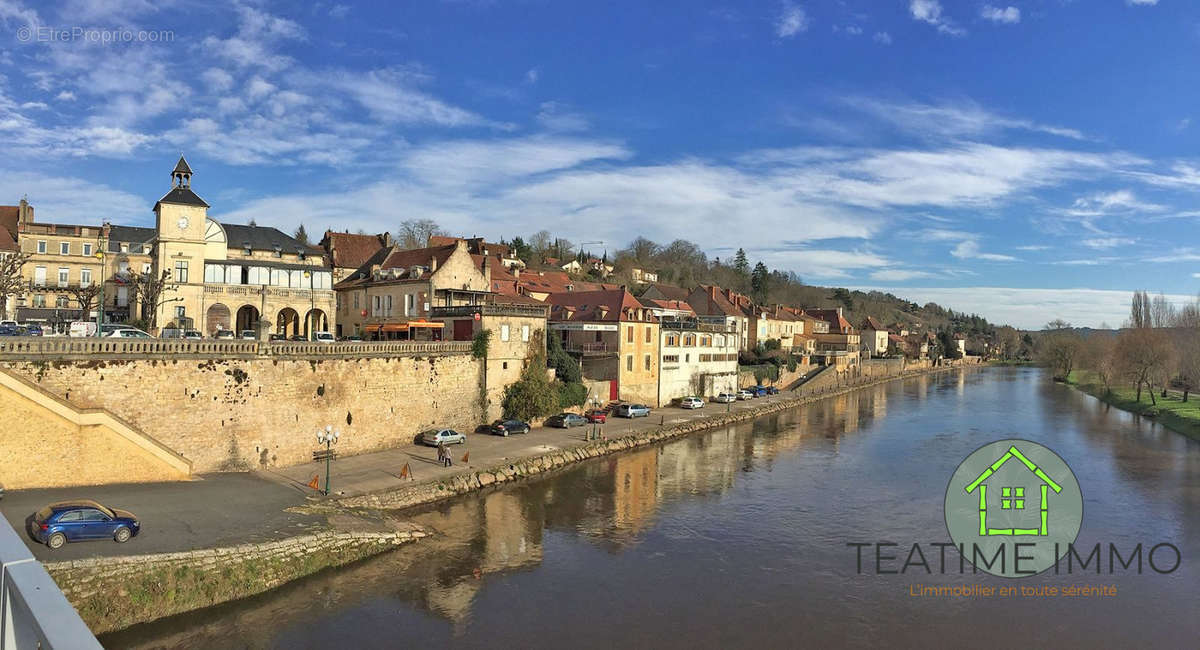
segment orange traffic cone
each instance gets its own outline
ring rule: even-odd
[[[469,451],[465,453],[464,454],[461,460],[462,463],[467,463],[469,459]]]
[[[318,475],[314,475],[311,480],[307,484],[307,486],[315,490],[319,490],[319,479]]]
[[[409,463],[406,463],[403,467],[400,474],[400,479],[407,478],[411,478]]]

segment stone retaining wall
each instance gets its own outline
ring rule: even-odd
[[[797,396],[767,403],[760,407],[736,412],[722,413],[680,424],[633,432],[622,437],[592,442],[577,447],[524,458],[483,470],[465,472],[434,482],[415,483],[409,487],[337,499],[331,503],[341,507],[399,510],[434,502],[488,487],[556,470],[585,460],[657,443],[698,432],[744,422],[772,413],[804,405],[818,400],[901,378],[958,369],[950,366],[915,370],[901,370],[900,364],[887,366],[895,369],[895,375],[880,371],[875,376],[853,380],[845,386],[833,386],[795,391]]]
[[[48,563],[44,566],[95,634],[118,630],[136,624],[257,594],[328,567],[338,566],[373,555],[425,536],[426,532],[344,532],[326,531],[270,542],[182,552],[88,559]]]

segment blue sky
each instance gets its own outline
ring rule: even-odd
[[[406,218],[432,218],[455,234],[510,238],[545,229],[574,241],[604,241],[611,251],[640,235],[665,243],[683,237],[724,259],[740,246],[772,268],[794,270],[812,284],[879,288],[1032,328],[1059,316],[1081,325],[1120,324],[1133,289],[1159,290],[1182,302],[1200,288],[1200,168],[1196,57],[1200,50],[1200,5],[1176,0],[1030,0],[992,3],[923,0],[595,3],[524,0],[300,4],[259,1],[100,0],[47,3],[0,2],[0,204],[28,195],[42,221],[148,224],[177,155],[184,151],[196,172],[194,186],[219,221],[255,221],[283,228],[393,230]]]

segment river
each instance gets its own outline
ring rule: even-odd
[[[280,648],[533,647],[609,648],[830,647],[1195,647],[1200,631],[1200,444],[1046,379],[1038,369],[990,368],[900,380],[721,430],[586,463],[549,477],[461,498],[407,517],[437,530],[436,536],[380,557],[311,577],[261,596],[132,628],[100,639],[108,647]],[[852,542],[897,542],[901,561],[912,543],[949,542],[942,506],[948,479],[965,456],[984,444],[1004,438],[1026,438],[1051,448],[1071,466],[1084,496],[1084,517],[1076,547],[1104,546],[1103,572],[1047,573],[1017,580],[959,571],[955,550],[950,574],[911,569],[903,574],[876,575],[872,568],[859,574]],[[1178,547],[1183,563],[1172,573],[1108,571],[1107,545],[1114,544],[1125,557],[1140,542],[1146,549],[1163,541]],[[1115,596],[913,596],[919,586],[1070,588],[1110,586]]]

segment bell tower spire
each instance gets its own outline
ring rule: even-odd
[[[173,187],[180,188],[186,188],[190,187],[190,179],[192,175],[192,171],[182,154],[171,175],[173,180]]]

